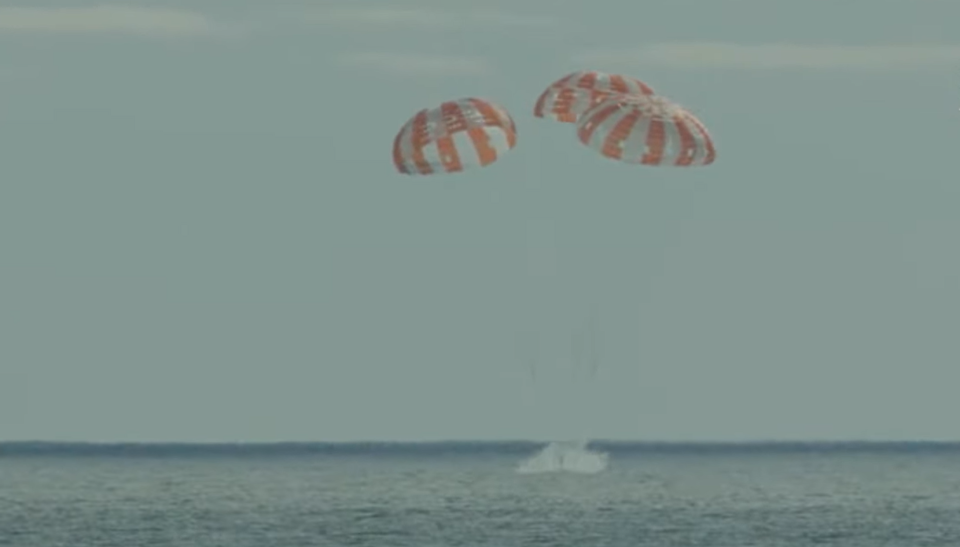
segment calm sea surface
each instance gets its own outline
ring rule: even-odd
[[[592,444],[590,449],[610,454],[605,468],[597,456],[567,448],[544,456],[522,474],[517,467],[545,446],[531,443],[416,445],[261,445],[257,446],[0,444],[0,545],[20,547],[150,546],[245,547],[327,546],[497,546],[675,546],[732,547],[819,546],[960,547],[960,445],[660,445]]]

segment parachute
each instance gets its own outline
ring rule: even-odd
[[[657,96],[632,96],[611,97],[602,101],[584,113],[577,123],[577,135],[581,143],[608,158],[630,163],[654,166],[702,166],[712,163],[716,156],[714,144],[704,124],[691,113],[668,99]]]
[[[533,117],[564,123],[581,143],[604,157],[630,164],[653,166],[704,166],[715,162],[716,152],[713,141],[704,124],[690,111],[655,91],[650,85],[633,77],[582,69],[558,79],[541,92],[533,106]],[[398,173],[410,175],[426,175],[460,172],[472,168],[489,166],[517,146],[517,127],[511,115],[502,107],[490,101],[470,97],[444,102],[436,107],[419,111],[402,126],[393,143],[393,162]],[[597,349],[595,319],[593,315],[586,333],[575,333],[571,342],[572,380],[577,383],[584,375],[591,384],[597,379],[600,363]],[[537,384],[550,374],[540,375],[541,345],[537,336],[526,335],[517,340],[517,352],[527,361],[530,384]],[[585,393],[578,388],[573,396],[563,401],[565,405],[582,406],[585,412],[591,407]],[[588,427],[584,427],[581,438],[587,438]],[[566,466],[566,456],[562,456],[560,468]],[[562,162],[564,152],[559,150],[556,155]],[[606,460],[595,468],[602,470]]]
[[[514,148],[517,142],[517,131],[513,119],[505,109],[489,101],[471,97],[444,102],[436,108],[421,110],[403,125],[393,141],[393,159],[395,167],[400,173],[414,175],[428,175],[440,172],[451,173],[459,172],[469,168],[486,166],[496,161],[506,152]]]
[[[609,97],[624,95],[653,95],[654,91],[649,85],[632,77],[595,71],[578,71],[567,75],[553,83],[543,91],[535,103],[534,117],[549,118],[566,123],[575,123],[586,110]]]

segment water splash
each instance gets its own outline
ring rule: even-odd
[[[519,464],[517,472],[523,474],[530,474],[560,472],[568,472],[584,474],[594,474],[602,472],[607,468],[608,460],[608,454],[601,452],[589,450],[586,441],[567,441],[563,442],[551,442],[538,453]]]

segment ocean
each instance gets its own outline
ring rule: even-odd
[[[343,546],[423,547],[618,546],[735,547],[882,546],[887,547],[960,546],[960,444],[664,444],[592,443],[587,446],[535,443],[318,444],[232,445],[101,445],[34,443],[0,443],[0,545],[15,547],[137,547],[141,546],[246,547]]]

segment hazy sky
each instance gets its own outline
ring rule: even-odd
[[[324,2],[187,1],[105,5],[27,0],[0,8],[0,439],[229,441],[482,438],[779,439],[960,439],[960,111],[960,2],[953,0],[775,0],[498,0],[485,2],[332,0]],[[544,87],[566,73],[583,68],[630,74],[692,109],[710,129],[718,148],[718,162],[705,168],[654,169],[605,160],[578,144],[570,126],[532,118],[533,102]],[[519,146],[495,165],[456,176],[410,177],[394,173],[389,150],[396,131],[416,110],[465,95],[491,98],[511,111],[519,127]],[[571,377],[570,338],[595,308],[601,365],[596,381]],[[540,347],[539,377],[534,385],[518,346]]]

